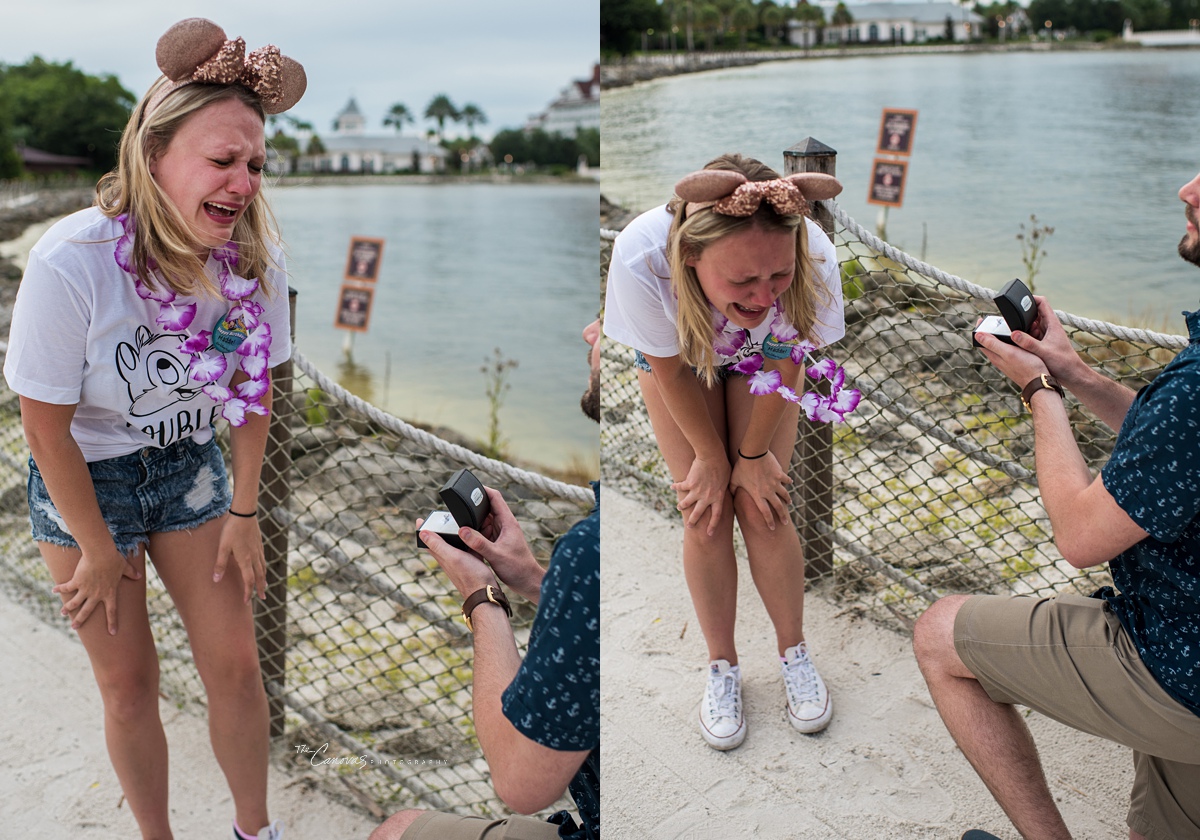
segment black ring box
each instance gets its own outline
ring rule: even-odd
[[[1004,343],[1013,344],[1010,333],[1017,331],[1029,332],[1038,315],[1038,309],[1030,291],[1020,279],[1013,279],[1004,286],[994,300],[1001,316],[985,316],[983,320],[973,328],[973,343],[979,347],[978,341],[974,339],[974,333],[982,332],[992,334]]]
[[[419,548],[428,548],[418,535],[421,530],[427,530],[438,534],[449,544],[461,550],[470,550],[457,534],[460,527],[467,527],[479,531],[490,511],[490,500],[481,482],[465,467],[454,473],[440,489],[439,494],[447,510],[431,512],[418,530],[417,543]]]

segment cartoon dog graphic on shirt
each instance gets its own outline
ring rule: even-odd
[[[190,400],[201,393],[200,387],[191,382],[187,359],[177,351],[179,343],[187,335],[159,334],[154,336],[146,326],[139,326],[135,334],[136,347],[124,341],[117,345],[116,356],[118,373],[127,384],[131,402],[129,414],[135,417],[147,417],[178,403]]]

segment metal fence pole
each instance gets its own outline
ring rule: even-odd
[[[795,478],[793,488],[794,510],[793,518],[801,537],[805,552],[807,578],[814,578],[832,571],[832,522],[833,500],[832,441],[831,424],[809,422],[802,414],[790,470]],[[783,152],[785,176],[806,171],[836,175],[836,151],[810,137]],[[822,207],[813,205],[812,217],[832,239],[834,228],[833,216]],[[827,392],[827,383],[822,381],[822,392]]]
[[[266,565],[266,600],[258,604],[257,619],[259,655],[264,683],[268,688],[270,735],[274,739],[284,734],[284,701],[287,625],[288,533],[284,518],[271,516],[272,509],[286,504],[290,495],[291,441],[291,424],[296,408],[293,398],[293,364],[291,358],[272,369],[272,407],[259,496],[259,510]],[[294,344],[295,334],[296,291],[288,287],[290,334]],[[270,691],[272,682],[278,687],[279,691]]]

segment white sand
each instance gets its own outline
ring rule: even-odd
[[[773,631],[742,560],[740,568],[738,639],[749,733],[741,748],[722,754],[702,742],[696,721],[707,657],[683,578],[680,553],[682,526],[609,489],[605,489],[602,541],[602,812],[607,840],[631,838],[854,838],[959,838],[966,828],[984,828],[1006,839],[1018,836],[944,729],[912,656],[909,637],[839,613],[841,609],[815,592],[806,599],[806,636],[836,705],[833,722],[824,733],[806,737],[787,725]],[[1051,790],[1077,838],[1123,838],[1132,765],[1128,750],[1030,713],[1029,722],[1042,754]]]
[[[5,769],[0,775],[0,838],[71,838],[75,840],[127,840],[140,836],[107,757],[102,728],[102,706],[84,649],[77,639],[43,622],[8,593],[0,589],[0,673],[4,682],[0,695],[0,731],[3,735]],[[233,813],[232,799],[209,745],[206,720],[179,711],[166,700],[159,705],[170,748],[172,826],[177,839],[229,840]],[[278,751],[270,767],[269,788],[271,816],[286,823],[286,840],[366,838],[379,821],[314,791],[305,776],[282,771]],[[276,751],[289,750],[284,743]]]

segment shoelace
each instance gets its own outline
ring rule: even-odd
[[[715,682],[710,676],[709,689],[709,709],[714,718],[739,718],[739,701],[735,691],[736,681],[732,674],[726,674]]]
[[[785,663],[784,667],[789,678],[785,681],[793,705],[819,701],[819,690],[814,666],[805,653],[797,654],[793,661]]]

